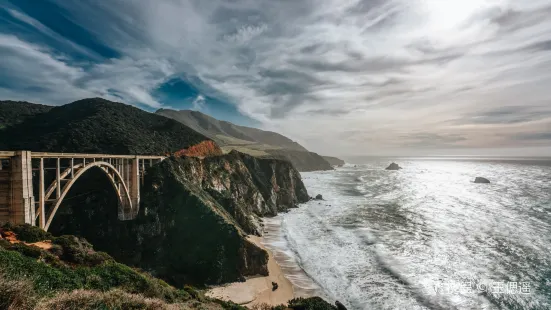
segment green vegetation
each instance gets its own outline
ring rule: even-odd
[[[296,310],[334,310],[338,309],[334,306],[329,304],[320,297],[314,297],[310,298],[296,298],[289,301],[287,307]],[[275,310],[279,310],[286,309],[282,305],[273,309]]]
[[[240,146],[242,145],[235,146],[231,145],[233,146],[225,146],[220,149],[222,149],[224,153],[229,153],[233,150],[235,150],[239,152],[248,154],[252,156],[256,156],[258,157],[265,156],[269,156],[269,154],[262,150],[253,149],[246,146]]]
[[[73,236],[52,237],[52,247],[48,249],[22,243],[11,243],[5,240],[0,240],[0,292],[0,309],[39,309],[162,309],[170,306],[174,309],[192,309],[194,304],[212,307],[212,309],[244,309],[232,304],[208,299],[191,287],[177,289],[147,274],[116,262],[107,254],[94,251],[90,244],[84,240]],[[26,225],[22,228],[16,225],[13,231],[36,231],[33,235],[39,235],[38,228]],[[5,236],[11,226],[4,226],[1,231]]]
[[[38,114],[44,113],[50,110],[53,107],[38,104],[34,104],[26,102],[12,101],[0,101],[0,130],[6,127],[14,125],[20,123],[29,118]]]
[[[112,102],[98,98],[80,100],[66,105],[41,110],[39,105],[24,105],[29,109],[33,109],[42,113],[37,113],[31,117],[19,117],[23,121],[0,131],[0,149],[7,150],[22,150],[60,152],[98,153],[121,154],[152,154],[157,155],[171,153],[209,139],[184,125],[171,119],[159,115],[153,114],[125,104]],[[10,115],[14,113],[13,108],[2,110],[9,105],[2,104],[0,108],[0,115]]]
[[[251,310],[336,310],[338,308],[328,303],[320,297],[311,297],[309,298],[296,298],[288,301],[287,305],[281,305],[274,307],[267,304],[261,304],[253,306]]]

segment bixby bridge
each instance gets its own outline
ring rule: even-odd
[[[59,207],[75,182],[90,169],[99,169],[104,172],[116,192],[119,201],[118,216],[120,220],[133,220],[138,213],[140,197],[140,186],[143,182],[146,169],[165,158],[164,156],[146,156],[94,154],[53,153],[22,151],[0,151],[0,223],[10,222],[14,224],[20,224],[25,223],[48,230]]]

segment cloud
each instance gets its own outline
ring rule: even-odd
[[[201,95],[198,95],[194,100],[192,103],[193,109],[199,111],[201,111],[205,109],[205,103],[206,105],[205,97]]]
[[[535,121],[551,117],[551,108],[543,106],[520,106],[504,106],[485,111],[477,112],[478,113],[464,115],[459,121],[459,123],[482,124],[512,124]]]
[[[1,79],[0,96],[59,104],[86,96],[102,96],[152,109],[167,105],[158,92],[166,82],[183,76],[200,91],[186,100],[198,109],[204,108],[205,96],[216,98],[233,105],[237,111],[259,122],[264,128],[281,132],[319,152],[325,153],[360,154],[387,149],[395,151],[421,150],[425,147],[524,147],[524,142],[516,138],[515,134],[539,134],[549,123],[548,86],[551,82],[550,19],[551,0],[526,1],[490,0],[441,1],[436,0],[322,0],[272,1],[268,0],[204,1],[183,0],[165,1],[59,1],[52,1],[52,12],[61,12],[66,25],[75,25],[76,37],[64,30],[72,27],[57,27],[22,1],[10,1],[0,7],[11,15],[13,23],[22,23],[36,30],[33,36],[16,29],[0,35]],[[32,39],[46,36],[51,42]]]

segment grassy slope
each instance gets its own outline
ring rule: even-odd
[[[266,131],[255,128],[236,125],[229,122],[219,120],[199,112],[187,110],[178,111],[162,109],[155,113],[172,118],[189,126],[199,132],[214,139],[217,139],[221,144],[228,145],[254,144],[269,145],[273,147],[289,149],[299,151],[307,151],[303,146],[280,134],[274,132]]]
[[[37,310],[63,310],[78,309],[82,310],[111,309],[183,309],[195,309],[211,310],[220,309],[245,310],[246,308],[231,303],[205,297],[200,291],[188,286],[181,289],[177,289],[160,280],[140,271],[118,263],[105,253],[94,251],[91,245],[84,240],[73,236],[55,237],[37,228],[26,225],[15,226],[5,225],[0,230],[0,292],[0,309]],[[319,298],[299,299],[290,300],[288,306],[266,307],[262,309],[329,310],[337,309]],[[36,247],[33,242],[51,240],[51,247],[47,249]],[[5,240],[15,235],[20,243],[15,243]]]
[[[162,109],[155,113],[172,118],[215,140],[221,145],[224,152],[228,153],[232,150],[236,150],[254,156],[276,156],[290,161],[300,171],[331,170],[332,166],[326,160],[316,153],[310,152],[301,145],[282,135],[272,132],[249,127],[235,125],[231,123],[219,120],[199,112],[186,110],[179,111]]]
[[[25,225],[12,227],[8,225],[2,228],[2,235],[6,237],[15,231],[19,240],[30,242],[52,240],[52,247],[46,250],[22,243],[11,243],[5,240],[0,240],[0,292],[0,309],[7,309],[11,306],[15,309],[131,309],[163,309],[171,307],[175,309],[193,309],[200,306],[205,309],[244,309],[233,304],[206,298],[198,291],[190,287],[177,289],[147,274],[118,263],[105,253],[94,251],[91,245],[84,240],[73,236],[54,237],[35,227]]]

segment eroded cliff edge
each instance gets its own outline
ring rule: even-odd
[[[242,280],[246,275],[267,275],[267,253],[247,240],[245,234],[260,234],[262,227],[259,217],[275,215],[308,200],[308,195],[298,172],[289,162],[279,159],[254,157],[234,151],[228,154],[203,158],[191,157],[171,157],[148,170],[141,193],[141,206],[139,214],[134,221],[118,222],[113,205],[113,195],[107,188],[96,193],[92,199],[69,201],[63,212],[57,215],[50,231],[56,233],[69,233],[82,235],[92,242],[98,249],[106,251],[122,262],[139,267],[176,285],[199,283],[215,284]]]

